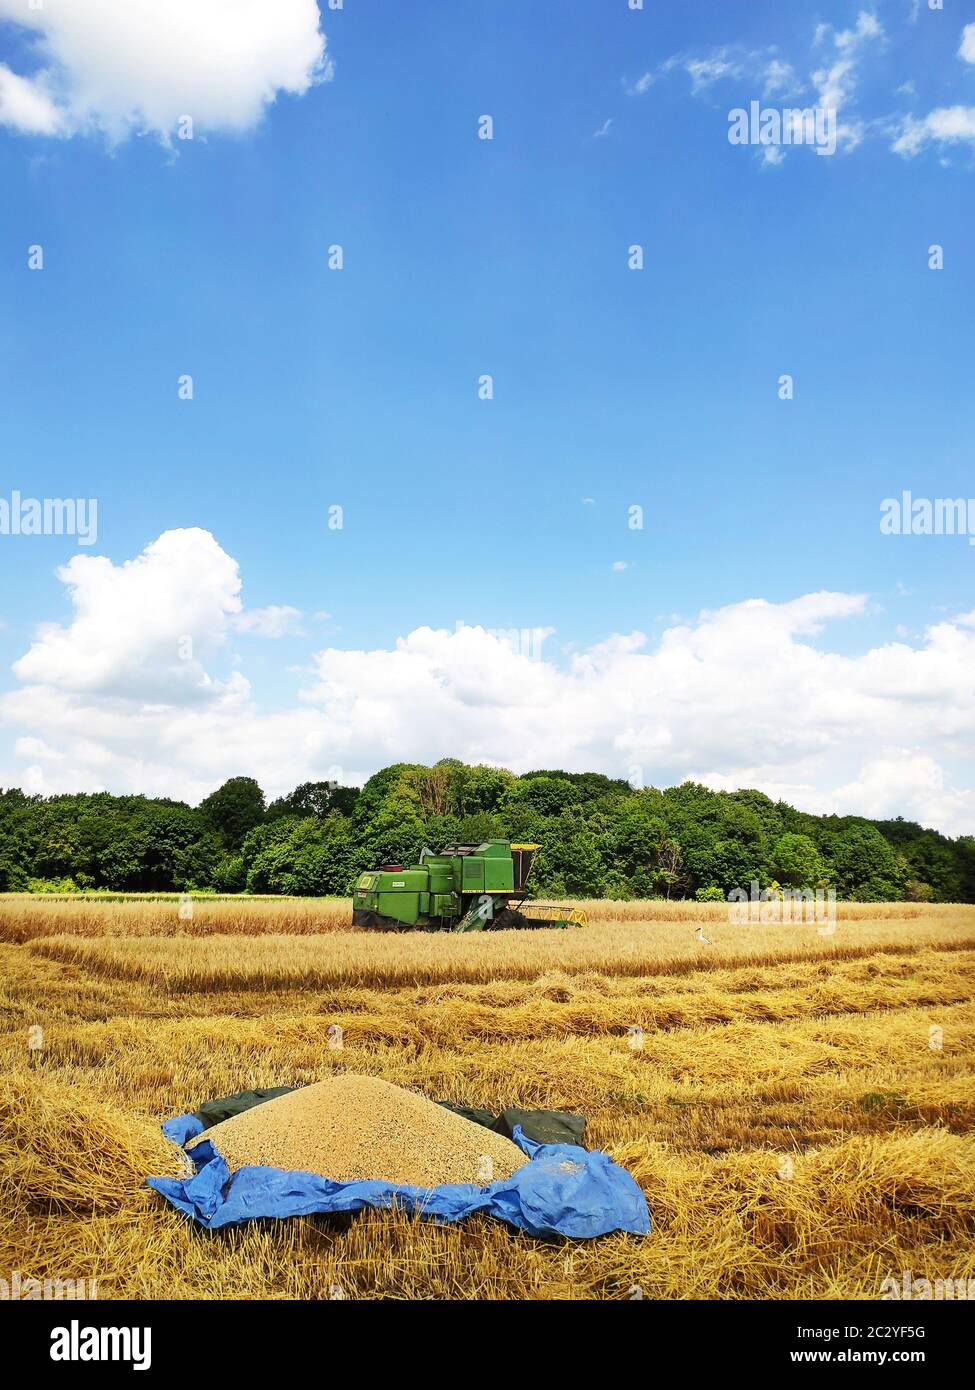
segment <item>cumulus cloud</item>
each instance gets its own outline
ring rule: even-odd
[[[866,761],[853,781],[837,789],[834,801],[866,816],[883,819],[890,816],[892,804],[898,806],[900,814],[928,825],[946,822],[970,829],[975,823],[975,792],[969,789],[947,789],[944,769],[932,756],[907,748],[888,748]]]
[[[905,118],[896,126],[897,134],[890,149],[906,158],[912,158],[931,142],[939,145],[964,143],[975,144],[975,107],[960,105],[936,108],[920,119],[912,115]],[[964,27],[957,55],[965,62],[975,64],[975,22]]]
[[[74,609],[70,624],[43,623],[28,651],[13,665],[14,675],[30,686],[65,692],[80,692],[159,703],[209,701],[246,691],[247,683],[238,673],[223,682],[214,679],[205,668],[234,633],[272,639],[300,632],[301,612],[286,604],[243,610],[240,596],[241,581],[237,564],[206,530],[191,528],[166,532],[135,558],[118,566],[105,557],[77,555],[57,571]]]
[[[228,618],[241,612],[238,564],[222,550],[210,533],[196,528],[165,532],[137,558],[118,566],[104,556],[76,555],[56,572],[66,587],[74,610],[71,624],[44,624],[27,653],[14,664],[14,673],[25,683],[51,689],[155,700],[209,698],[218,690],[202,663],[224,639]]]
[[[124,0],[46,0],[42,7],[30,10],[24,0],[0,0],[0,19],[15,23],[30,37],[36,66],[29,74],[0,67],[0,122],[30,135],[61,135],[98,130],[116,142],[134,131],[152,131],[167,140],[183,117],[191,116],[195,129],[238,132],[251,128],[279,93],[300,95],[331,73],[316,0]]]
[[[907,158],[912,157],[931,141],[941,144],[962,143],[975,143],[975,107],[957,106],[935,109],[922,119],[908,117],[903,124],[897,138],[891,146],[893,151]]]
[[[78,556],[59,571],[75,610],[70,624],[47,626],[14,668],[19,685],[0,697],[0,720],[10,731],[16,763],[1,780],[44,792],[102,787],[199,799],[227,776],[248,772],[274,795],[319,775],[360,781],[381,765],[404,759],[431,762],[447,754],[511,767],[564,766],[666,785],[690,776],[716,787],[756,786],[810,809],[912,815],[955,833],[972,830],[973,795],[944,772],[975,749],[971,673],[975,666],[975,611],[936,623],[916,646],[898,640],[851,656],[828,649],[829,625],[855,620],[869,610],[865,595],[823,592],[776,604],[757,598],[703,612],[693,621],[674,620],[654,644],[641,631],[613,635],[561,664],[483,627],[460,625],[453,631],[420,626],[385,649],[326,648],[313,656],[295,698],[282,709],[260,709],[243,674],[222,681],[208,668],[239,624],[241,584],[237,564],[205,530],[166,532],[134,560],[118,565],[103,557]],[[284,607],[259,610],[273,631],[297,612]]]

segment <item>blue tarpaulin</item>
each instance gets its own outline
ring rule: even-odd
[[[477,1212],[487,1213],[535,1236],[595,1237],[616,1231],[647,1235],[651,1225],[645,1198],[632,1176],[603,1153],[565,1144],[540,1144],[526,1138],[517,1124],[512,1137],[528,1159],[510,1178],[480,1187],[460,1183],[424,1189],[378,1181],[337,1182],[316,1174],[258,1166],[243,1167],[232,1175],[211,1141],[201,1139],[191,1153],[198,1170],[188,1179],[148,1178],[147,1183],[173,1205],[210,1230],[261,1218],[275,1218],[398,1207],[444,1223],[455,1223]],[[162,1127],[168,1139],[185,1146],[204,1131],[199,1116],[187,1114],[168,1121]]]

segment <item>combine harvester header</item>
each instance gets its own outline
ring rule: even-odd
[[[424,849],[416,866],[385,865],[360,876],[353,894],[353,925],[374,930],[422,930],[469,931],[567,927],[586,925],[585,912],[565,906],[527,902],[527,882],[538,845],[491,839],[477,846],[449,845],[438,855]]]

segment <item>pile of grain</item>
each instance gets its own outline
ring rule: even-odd
[[[472,1183],[481,1187],[488,1181],[505,1179],[528,1160],[513,1142],[445,1109],[420,1095],[374,1077],[340,1074],[256,1106],[209,1129],[200,1137],[212,1142],[233,1173],[243,1166],[264,1165],[286,1170],[316,1173],[338,1181],[369,1179],[426,1187],[449,1183]]]

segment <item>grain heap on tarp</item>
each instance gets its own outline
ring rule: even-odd
[[[416,1094],[374,1078],[346,1074],[271,1098],[254,1090],[208,1103],[213,1113],[228,1116],[207,1127],[205,1115],[191,1111],[164,1121],[163,1134],[190,1154],[195,1171],[176,1177],[147,1177],[147,1183],[175,1207],[211,1231],[260,1219],[397,1209],[443,1223],[459,1222],[477,1214],[493,1217],[536,1237],[592,1238],[617,1230],[645,1236],[651,1227],[646,1198],[631,1175],[602,1152],[586,1150],[577,1143],[535,1141],[525,1134],[516,1114],[530,1120],[535,1112],[504,1111],[512,1139]],[[557,1133],[581,1131],[581,1117],[546,1112]],[[493,1126],[500,1120],[484,1111]]]
[[[317,1174],[341,1183],[368,1179],[423,1188],[458,1183],[479,1185],[508,1178],[529,1160],[512,1141],[453,1113],[418,1094],[375,1077],[338,1074],[253,1107],[206,1130],[200,1137],[211,1143],[233,1173],[252,1165]]]

